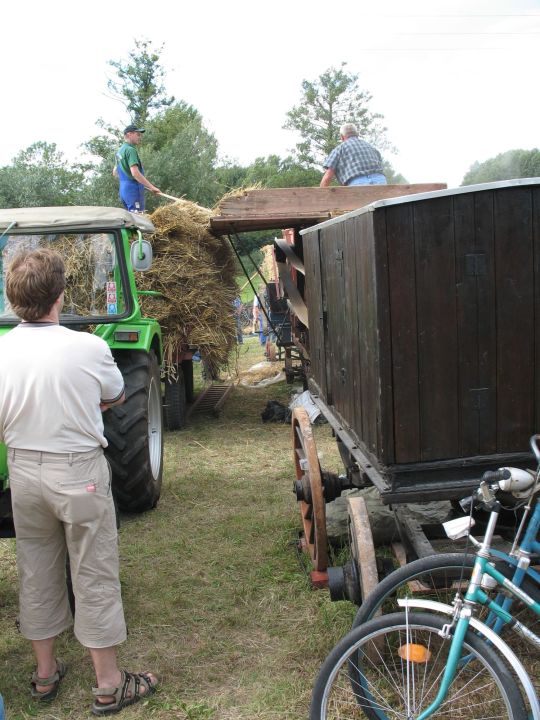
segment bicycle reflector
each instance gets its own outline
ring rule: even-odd
[[[432,653],[425,647],[422,645],[409,643],[399,647],[398,652],[399,657],[407,661],[415,663],[427,663],[430,659]]]

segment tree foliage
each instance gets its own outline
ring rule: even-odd
[[[84,169],[78,165],[69,165],[56,145],[39,141],[18,153],[10,166],[0,168],[0,207],[54,206],[74,204],[77,200],[79,192],[84,182]]]
[[[202,116],[194,107],[182,101],[163,111],[147,124],[147,129],[140,151],[146,174],[163,192],[177,197],[184,196],[203,205],[212,205],[216,198],[218,184],[215,173],[215,167],[217,160],[217,140],[204,126]]]
[[[339,142],[339,127],[346,122],[355,122],[362,137],[382,150],[390,147],[385,135],[387,128],[382,125],[383,115],[372,112],[368,107],[372,97],[369,92],[360,89],[358,82],[358,75],[345,71],[346,63],[342,63],[339,68],[331,67],[313,81],[303,80],[302,85],[302,95],[300,103],[287,113],[287,121],[283,128],[297,132],[302,139],[296,144],[295,154],[299,163],[306,166],[322,165],[326,157]]]
[[[466,185],[518,178],[540,177],[540,150],[536,149],[530,150],[510,150],[500,154],[481,163],[475,162],[463,178],[462,185]]]
[[[135,50],[129,53],[129,58],[127,62],[109,60],[109,65],[115,69],[118,79],[108,81],[107,85],[113,96],[121,100],[125,106],[132,122],[138,125],[145,125],[153,112],[161,110],[172,105],[176,98],[167,96],[163,82],[165,71],[160,62],[163,46],[153,49],[149,40],[135,40]]]

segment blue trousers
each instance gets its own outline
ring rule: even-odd
[[[373,173],[373,174],[362,176],[360,176],[353,178],[347,182],[347,186],[369,185],[382,184],[387,184],[386,178],[383,174],[379,173]]]
[[[117,169],[120,183],[119,188],[119,197],[124,206],[128,211],[135,212],[144,212],[145,206],[144,186],[129,177],[124,173],[118,164]]]

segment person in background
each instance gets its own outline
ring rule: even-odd
[[[342,185],[346,186],[363,185],[388,184],[383,172],[383,162],[379,151],[368,143],[358,137],[358,131],[354,123],[346,123],[340,127],[341,144],[336,147],[328,156],[323,166],[326,170],[320,183],[320,187],[328,187],[334,178]]]
[[[54,700],[68,668],[54,653],[56,637],[73,624],[67,593],[65,567],[68,552],[76,607],[74,635],[89,651],[96,675],[92,712],[96,715],[114,713],[152,693],[158,681],[150,672],[130,673],[117,667],[117,646],[127,638],[120,588],[116,515],[111,489],[111,475],[103,449],[107,446],[102,413],[125,400],[123,378],[105,341],[99,336],[62,327],[59,322],[64,300],[65,272],[62,257],[50,248],[19,252],[7,268],[5,289],[8,300],[22,322],[0,338],[0,442],[6,443],[19,576],[20,633],[31,642],[37,663],[30,685],[31,696],[40,702]]]
[[[241,314],[243,306],[241,298],[237,296],[233,302],[235,317],[237,340],[237,344],[243,344],[243,334],[241,318]]]
[[[113,169],[113,174],[119,181],[119,197],[125,208],[132,212],[145,212],[145,199],[144,192],[145,188],[155,194],[160,194],[161,191],[144,177],[144,172],[137,148],[140,143],[145,130],[134,125],[128,125],[124,131],[124,142],[116,154],[116,163]]]
[[[264,332],[265,318],[263,307],[265,303],[266,291],[266,286],[261,283],[258,288],[258,292],[254,294],[253,305],[253,332],[259,334],[260,345],[266,345],[266,336]]]

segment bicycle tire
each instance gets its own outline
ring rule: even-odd
[[[428,707],[435,697],[446,662],[450,642],[438,634],[448,619],[434,614],[418,612],[403,612],[377,617],[354,629],[337,644],[325,659],[314,686],[310,708],[310,720],[353,720],[365,716],[370,720],[410,720]],[[476,720],[499,717],[514,720],[526,720],[527,712],[521,693],[506,662],[493,647],[469,629],[464,639],[463,650],[470,659],[459,667],[444,702],[430,717],[453,718]],[[408,660],[413,651],[417,654],[414,661]]]
[[[352,627],[356,627],[376,616],[380,611],[391,612],[399,609],[395,598],[404,596],[411,581],[421,582],[429,590],[425,593],[429,598],[450,605],[456,593],[455,587],[448,591],[451,581],[459,581],[463,573],[463,581],[469,580],[476,559],[474,554],[454,553],[446,553],[418,559],[394,571],[381,581],[371,593],[365,598],[356,615]],[[539,603],[540,601],[540,589],[533,579],[525,577],[521,586],[523,590]],[[495,567],[510,580],[515,568],[499,560]]]

